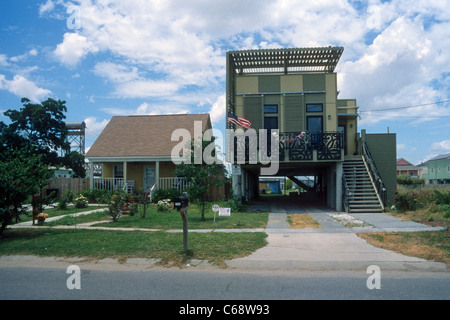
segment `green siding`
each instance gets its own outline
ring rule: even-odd
[[[298,95],[285,95],[285,102],[286,117],[285,124],[286,124],[285,128],[286,132],[297,132],[305,130],[304,117],[304,111],[303,100],[302,95],[296,94]]]
[[[366,141],[370,152],[380,175],[384,183],[387,190],[387,197],[388,205],[392,205],[394,193],[397,188],[396,163],[397,163],[396,144],[396,134],[366,134]]]
[[[259,92],[262,93],[277,93],[281,91],[281,89],[280,76],[261,76],[260,75],[258,84]]]
[[[303,85],[303,90],[306,91],[325,91],[326,89],[325,78],[325,74],[309,74],[311,75],[306,75],[304,76]]]
[[[263,97],[261,96],[247,96],[245,97],[244,98],[244,118],[245,118],[252,122],[252,129],[258,130],[262,128],[263,124],[262,122],[263,116]]]

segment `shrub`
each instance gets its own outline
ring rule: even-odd
[[[112,192],[108,190],[89,189],[81,192],[80,194],[87,198],[88,202],[91,203],[97,203],[102,204],[109,203],[110,199],[112,195]]]
[[[401,185],[420,186],[425,184],[425,180],[420,178],[413,178],[409,176],[398,176],[397,179],[397,183]]]
[[[450,191],[448,192],[441,192],[437,190],[434,190],[434,199],[436,203],[436,204],[441,205],[450,204]]]
[[[167,190],[159,189],[155,191],[152,196],[152,201],[155,203],[157,203],[162,200],[169,199],[173,200],[175,198],[180,196],[180,192],[176,189],[169,189]]]
[[[78,197],[74,199],[74,204],[76,208],[84,208],[88,207],[88,199],[82,195],[79,195]]]
[[[164,200],[160,200],[159,202],[158,200],[157,207],[157,211],[160,212],[169,212],[170,210],[170,206],[168,202]]]
[[[63,197],[58,201],[57,206],[57,208],[60,210],[66,210],[68,206],[68,198],[64,197]]]

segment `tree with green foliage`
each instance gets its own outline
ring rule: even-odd
[[[48,180],[50,173],[47,166],[42,161],[42,155],[37,155],[31,154],[26,150],[20,150],[16,151],[8,151],[2,154],[0,165],[0,235],[3,233],[9,223],[21,213],[22,206],[30,195],[34,195],[40,193],[42,188],[48,184]]]
[[[202,207],[202,215],[201,220],[205,221],[205,205],[211,186],[215,185],[218,186],[225,183],[225,179],[219,178],[225,176],[226,170],[217,160],[205,162],[205,158],[203,156],[201,163],[197,160],[195,154],[197,149],[202,151],[202,155],[208,154],[209,159],[216,159],[217,152],[215,147],[211,149],[215,140],[215,136],[209,141],[201,140],[201,150],[200,148],[200,142],[193,140],[188,149],[190,150],[190,160],[176,165],[175,174],[180,177],[184,177],[184,180],[189,183],[188,193],[189,201],[198,202]],[[194,144],[198,144],[196,148]]]
[[[32,103],[26,98],[21,99],[23,107],[18,110],[10,109],[4,112],[5,116],[9,117],[10,121],[8,125],[0,121],[0,154],[10,150],[19,150],[24,149],[28,150],[33,154],[42,156],[42,162],[52,166],[66,166],[73,169],[77,175],[84,177],[85,173],[84,165],[84,156],[76,152],[70,152],[70,145],[67,139],[68,131],[65,122],[67,109],[64,101],[49,98],[41,103]],[[58,156],[61,150],[64,156]]]

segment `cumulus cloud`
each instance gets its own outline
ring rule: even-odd
[[[433,143],[430,150],[433,152],[440,153],[450,153],[450,140],[444,140],[442,141]]]
[[[209,113],[210,113],[211,122],[216,123],[220,121],[225,120],[226,108],[226,102],[225,95],[220,95],[217,99],[213,104],[211,109]]]
[[[109,122],[109,120],[107,119],[99,120],[98,121],[96,117],[89,117],[84,120],[87,129],[85,134],[89,137],[90,136],[96,136],[100,135],[100,134]]]
[[[20,98],[25,97],[29,98],[32,102],[39,102],[49,96],[51,92],[50,90],[38,87],[34,82],[29,80],[25,77],[21,75],[15,75],[12,80],[8,80],[5,75],[0,74],[0,89],[6,90],[20,97]]]
[[[63,42],[57,45],[57,46],[53,53],[56,58],[62,63],[68,66],[74,66],[78,64],[80,60],[84,58],[88,53],[97,52],[98,48],[90,41],[84,36],[77,33],[65,33]]]

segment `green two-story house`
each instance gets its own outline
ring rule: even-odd
[[[426,169],[422,176],[425,180],[427,184],[450,184],[450,154],[440,154],[425,162],[424,166]]]
[[[244,129],[234,121],[227,121],[227,131],[242,129],[243,133],[256,132],[258,139],[241,139],[227,135],[227,160],[233,164],[233,191],[245,201],[258,196],[258,181],[262,169],[272,164],[262,161],[266,155],[271,157],[271,162],[278,161],[276,175],[288,177],[298,183],[298,176],[314,177],[314,185],[311,189],[322,203],[337,210],[343,210],[357,212],[379,212],[384,209],[389,193],[382,177],[395,184],[396,174],[396,147],[395,134],[374,136],[358,131],[358,107],[355,99],[340,99],[337,87],[337,75],[335,69],[344,49],[340,47],[327,47],[323,48],[302,48],[232,51],[227,53],[226,107],[228,116],[237,117],[251,122],[251,126]],[[383,155],[377,154],[378,158],[385,162],[381,171],[376,168],[374,157],[370,156],[369,145],[376,147],[384,143]],[[252,151],[261,149],[265,140],[267,148],[252,158]],[[276,158],[272,153],[273,140],[277,143]],[[238,159],[239,150],[244,150],[244,161]],[[261,134],[266,138],[261,140]]]

